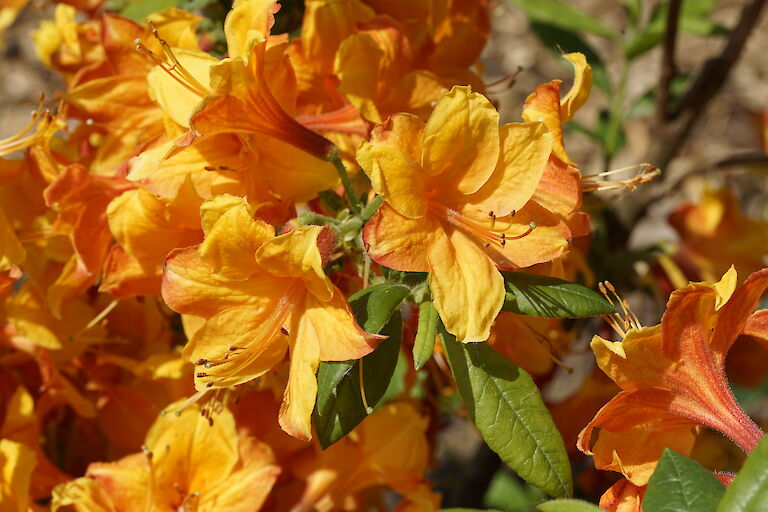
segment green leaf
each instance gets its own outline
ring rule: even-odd
[[[564,53],[579,52],[584,54],[592,69],[593,81],[596,87],[607,93],[611,92],[611,83],[604,64],[599,56],[580,36],[573,32],[548,23],[533,21],[530,24],[532,30],[536,33],[539,38],[555,55],[560,56]]]
[[[385,283],[364,289],[350,297],[350,305],[357,321],[367,332],[380,333],[387,336],[372,353],[359,360],[338,362],[321,362],[317,374],[318,386],[317,401],[311,418],[323,450],[343,437],[355,428],[368,414],[362,399],[360,384],[360,366],[362,360],[362,373],[366,399],[369,407],[374,407],[383,397],[392,378],[397,363],[402,333],[402,321],[398,306],[410,290],[404,285]]]
[[[479,430],[488,446],[523,479],[541,489],[551,496],[559,497],[570,496],[572,492],[572,476],[567,453],[562,439],[541,397],[538,389],[528,374],[483,343],[461,343],[440,327],[440,336],[461,396],[465,403],[470,417]]]
[[[723,486],[712,473],[693,460],[669,449],[665,450],[655,470],[648,483],[648,487],[643,499],[643,511],[648,512],[714,512],[725,490]]]
[[[120,13],[124,17],[129,18],[139,23],[144,23],[146,18],[151,14],[164,9],[177,6],[178,0],[132,0],[127,3]]]
[[[433,352],[437,330],[439,316],[431,301],[426,301],[421,304],[419,309],[418,326],[413,348],[413,354],[414,366],[416,370],[421,370],[431,358]]]
[[[618,34],[597,19],[560,1],[554,0],[511,0],[511,2],[523,10],[531,21],[546,23],[570,31],[576,31],[587,32],[609,38],[617,38]]]
[[[768,501],[768,436],[765,436],[747,458],[739,473],[726,490],[716,512],[765,512]]]
[[[502,271],[507,289],[503,310],[524,315],[554,318],[576,318],[615,313],[614,307],[599,293],[578,284],[547,276],[518,272]]]
[[[569,499],[565,499],[563,500],[554,500],[543,503],[537,506],[537,510],[541,512],[602,512],[602,509],[590,503],[581,500]]]
[[[361,290],[349,297],[350,306],[356,319],[361,327],[369,333],[377,333],[381,331],[391,315],[410,291],[407,286],[393,283],[382,283]]]

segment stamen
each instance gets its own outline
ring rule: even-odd
[[[180,85],[194,94],[203,97],[209,93],[208,89],[200,84],[178,61],[164,40],[158,38],[166,56],[171,53],[173,65],[169,66],[151,50],[145,46],[141,40],[137,38],[134,41],[137,50],[144,53],[158,66]]]
[[[496,225],[497,218],[494,212],[490,211],[488,214],[490,221],[490,227],[486,228],[476,221],[464,216],[457,211],[435,202],[430,202],[428,207],[431,212],[444,219],[451,224],[459,228],[478,239],[485,248],[492,246],[504,247],[508,241],[521,239],[531,234],[536,227],[536,222],[530,222],[529,227],[526,231],[518,235],[510,235],[506,232],[513,226],[511,220],[505,229],[498,229]],[[510,216],[516,214],[513,210]]]
[[[99,323],[118,305],[119,301],[116,299],[109,304],[98,314],[81,329],[74,334],[78,335],[89,330],[94,327]]]
[[[486,82],[485,87],[487,91],[498,86],[502,86],[497,92],[502,92],[511,88],[515,84],[517,76],[523,71],[523,67],[519,66],[515,71],[487,84]]]
[[[204,170],[209,171],[224,171],[239,172],[243,172],[239,169],[237,169],[222,165],[217,165],[219,166],[206,166],[205,165]]]
[[[54,117],[49,110],[43,110],[44,104],[44,97],[41,92],[38,108],[32,112],[32,119],[22,130],[15,134],[0,141],[0,156],[7,155],[24,149],[36,143],[39,139],[45,135],[53,121]]]
[[[581,176],[582,191],[589,192],[627,189],[625,190],[634,190],[638,186],[649,182],[661,173],[660,169],[648,163],[643,163],[609,171]],[[636,175],[631,178],[624,180],[610,181],[599,179],[619,173],[635,170],[640,170]]]
[[[597,284],[601,293],[611,304],[614,308],[621,310],[609,315],[603,317],[619,335],[624,338],[630,329],[638,329],[642,328],[639,318],[632,312],[628,302],[620,297],[615,288],[608,280]]]

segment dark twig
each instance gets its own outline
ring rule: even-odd
[[[754,0],[742,10],[739,21],[734,28],[723,52],[718,56],[707,61],[698,77],[669,117],[674,121],[674,125],[670,126],[663,138],[663,143],[655,156],[650,161],[659,168],[665,169],[681,148],[686,138],[706,107],[714,96],[720,91],[733,67],[738,60],[748,39],[758,20],[767,0]]]
[[[662,64],[659,88],[657,93],[656,118],[659,122],[665,122],[668,118],[669,114],[670,92],[671,83],[677,72],[675,61],[675,53],[680,13],[682,0],[670,0],[667,15],[663,49]]]

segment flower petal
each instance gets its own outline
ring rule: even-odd
[[[712,338],[711,344],[716,360],[723,364],[725,356],[735,340],[738,334],[742,332],[749,323],[751,314],[757,307],[768,286],[768,268],[751,274],[735,292],[720,310],[718,320]],[[756,326],[753,320],[751,326]],[[753,314],[754,318],[759,316]]]
[[[424,129],[421,164],[427,174],[436,178],[430,181],[440,190],[452,195],[456,191],[463,194],[470,194],[479,190],[492,174],[499,158],[499,114],[487,99],[481,94],[471,92],[468,86],[455,86],[439,100]]]
[[[317,381],[315,376],[320,360],[320,342],[315,329],[315,324],[310,318],[303,315],[297,315],[292,322],[290,330],[290,364],[289,377],[279,414],[279,424],[284,431],[295,438],[307,441],[311,440],[311,415],[315,404],[317,393]]]
[[[493,174],[480,190],[468,197],[463,211],[472,216],[484,218],[492,211],[499,218],[523,208],[535,191],[544,172],[552,147],[552,138],[542,123],[514,123],[505,125],[500,128],[500,136],[501,154]]]
[[[661,387],[666,387],[663,376],[673,364],[662,353],[661,325],[650,327],[644,327],[640,329],[630,329],[623,341],[609,341],[597,336],[593,337],[591,347],[596,357],[598,366],[624,390],[629,391],[642,388]]]
[[[491,325],[502,307],[505,295],[503,278],[486,254],[472,241],[460,231],[452,230],[443,236],[438,236],[427,254],[430,267],[430,286],[434,303],[447,330],[463,342],[485,341],[489,338]]]
[[[575,74],[572,87],[566,96],[562,99],[560,108],[561,112],[560,116],[563,123],[567,122],[573,118],[577,110],[581,108],[587,100],[591,91],[592,83],[592,75],[591,68],[587,62],[584,54],[580,53],[571,53],[563,55],[563,58],[567,60],[573,65]]]
[[[362,330],[353,317],[348,304],[342,292],[334,286],[332,300],[325,302],[318,301],[311,293],[306,295],[302,320],[307,335],[311,334],[317,337],[320,348],[320,361],[342,361],[361,358],[374,350],[382,336],[369,334]]]
[[[383,203],[376,215],[367,222],[363,231],[363,239],[369,255],[375,261],[381,265],[401,271],[429,272],[429,265],[427,255],[431,247],[439,236],[442,229],[439,223],[430,216],[414,219],[402,216],[387,203]]]
[[[272,239],[260,247],[256,253],[256,260],[263,269],[275,276],[301,278],[305,285],[318,300],[329,301],[333,296],[334,287],[323,270],[322,256],[318,247],[318,238],[323,230],[323,226],[303,226]]]
[[[410,114],[395,114],[382,124],[375,127],[371,135],[370,141],[362,142],[358,148],[356,158],[361,167],[371,180],[373,189],[380,195],[401,215],[412,218],[424,217],[427,207],[427,200],[424,195],[423,171],[420,165],[420,151],[424,122],[419,118]]]

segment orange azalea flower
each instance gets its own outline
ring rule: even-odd
[[[611,512],[642,512],[642,500],[646,490],[645,486],[639,486],[635,485],[626,479],[621,479],[609,488],[600,498],[599,504],[601,509]]]
[[[373,189],[387,201],[364,228],[364,240],[374,261],[396,270],[430,272],[430,287],[435,304],[447,329],[465,342],[487,340],[491,325],[504,301],[503,278],[495,267],[521,268],[552,260],[567,251],[570,232],[559,218],[530,200],[541,178],[552,147],[552,138],[541,123],[508,124],[498,128],[498,114],[485,97],[458,85],[441,98],[427,123],[412,114],[397,114],[375,128],[370,141],[360,144],[357,160],[371,180]]]
[[[291,435],[303,439],[311,439],[310,417],[316,396],[315,372],[320,361],[334,361],[360,358],[373,350],[379,337],[367,334],[356,324],[342,293],[324,274],[321,247],[328,244],[322,226],[302,227],[274,238],[274,227],[253,218],[246,199],[230,196],[217,196],[203,203],[201,213],[205,240],[200,246],[174,251],[167,260],[162,290],[163,296],[169,306],[183,315],[189,340],[183,355],[202,366],[196,377],[198,390],[228,387],[251,380],[271,371],[283,361],[286,350],[290,350],[290,374],[280,415],[280,425]]]
[[[740,275],[747,275],[763,267],[763,259],[768,253],[768,222],[744,216],[738,201],[728,187],[717,190],[706,187],[699,204],[683,204],[669,216],[669,221],[680,236],[680,247],[678,255],[681,259],[691,261],[699,271],[702,280],[714,280],[733,264]]]
[[[178,415],[167,414],[159,418],[146,435],[145,452],[127,456],[114,463],[96,463],[89,466],[86,476],[57,487],[53,494],[53,510],[88,512],[142,510],[156,512],[175,510],[217,511],[221,510],[249,512],[260,509],[272,487],[280,471],[274,464],[274,457],[269,447],[252,438],[238,436],[233,416],[224,406],[211,425],[194,403]]]
[[[641,328],[628,312],[628,318],[618,320],[615,328],[623,334],[623,341],[611,342],[596,336],[591,344],[599,365],[623,390],[600,410],[580,434],[578,445],[582,452],[593,455],[596,468],[620,471],[635,485],[646,485],[665,447],[690,455],[698,426],[707,426],[728,436],[744,451],[749,453],[764,434],[742,411],[728,386],[724,370],[725,356],[768,286],[768,268],[753,274],[736,290],[736,272],[732,267],[718,283],[692,283],[672,294],[660,325]]]

